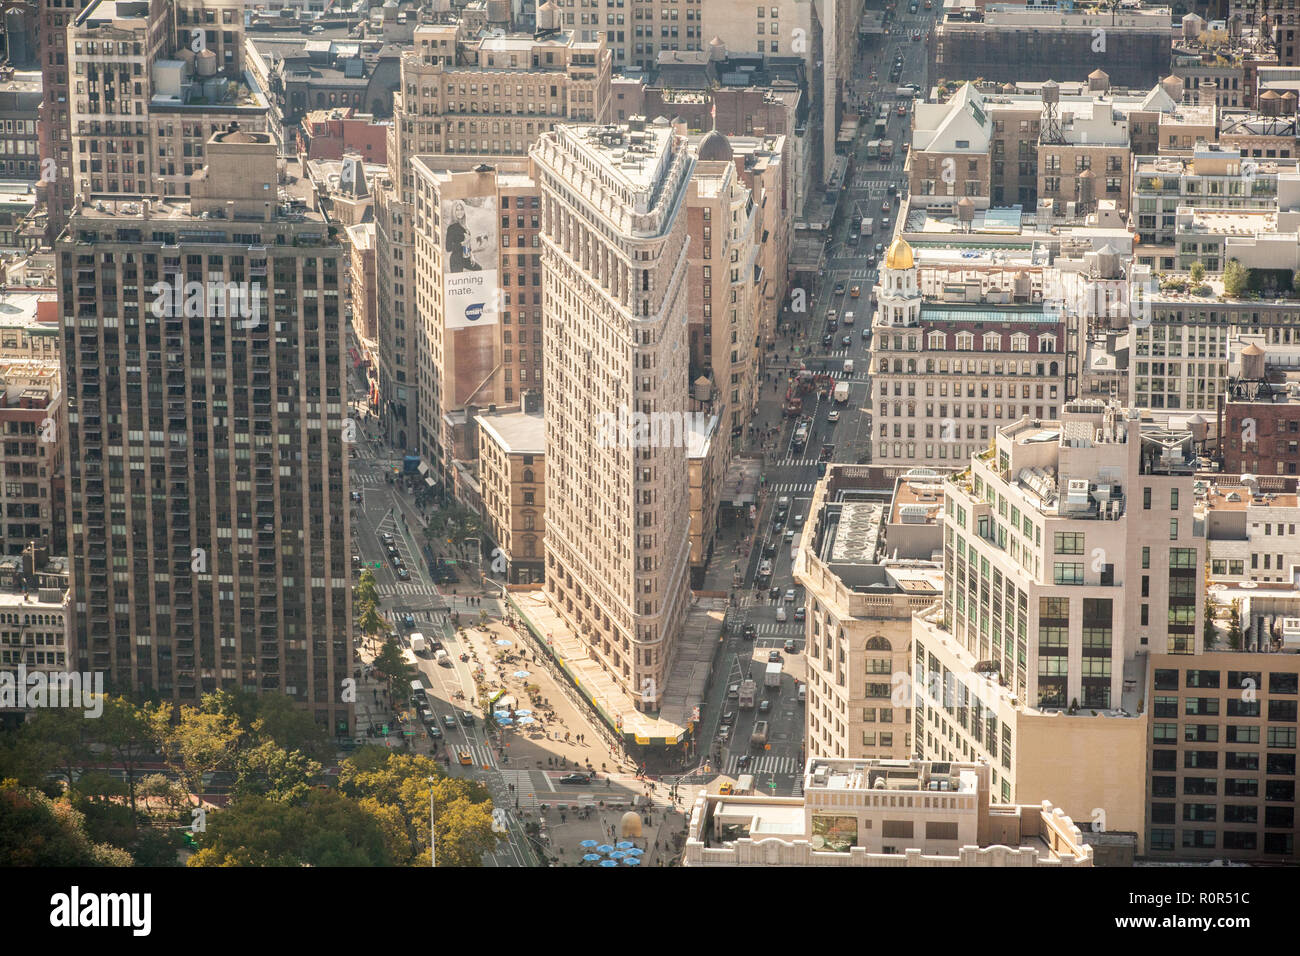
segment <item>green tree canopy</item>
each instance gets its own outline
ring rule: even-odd
[[[1223,270],[1223,282],[1225,294],[1234,298],[1239,298],[1245,294],[1249,285],[1249,271],[1236,259],[1230,259]]]
[[[0,866],[51,866],[84,867],[131,866],[131,855],[123,850],[91,840],[86,833],[84,816],[72,807],[67,799],[54,800],[34,788],[19,787],[13,779],[0,783]]]

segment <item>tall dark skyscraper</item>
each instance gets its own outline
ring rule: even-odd
[[[351,597],[344,343],[339,295],[341,250],[307,196],[302,171],[290,160],[282,188],[276,147],[269,134],[234,129],[211,136],[205,146],[206,167],[191,180],[191,196],[87,201],[74,209],[57,249],[68,411],[67,460],[68,541],[73,587],[71,635],[79,668],[104,672],[110,689],[150,689],[184,703],[216,688],[285,694],[305,705],[334,732],[349,732],[352,712],[341,683],[352,673]]]

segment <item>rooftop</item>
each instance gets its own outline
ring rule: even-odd
[[[544,422],[542,413],[506,412],[480,413],[474,420],[491,436],[492,440],[510,454],[545,455]]]

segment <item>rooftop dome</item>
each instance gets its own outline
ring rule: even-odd
[[[1264,350],[1256,344],[1252,342],[1242,349],[1241,355],[1246,356],[1255,356],[1265,354]]]
[[[910,269],[914,267],[914,259],[912,247],[900,237],[892,241],[886,253],[885,267],[889,269]]]
[[[703,137],[698,148],[698,160],[703,161],[731,161],[733,157],[733,151],[726,136],[716,130],[712,130]]]

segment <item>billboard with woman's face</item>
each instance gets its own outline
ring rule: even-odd
[[[442,243],[445,256],[444,283],[445,328],[454,329],[497,324],[498,318],[499,286],[498,258],[499,237],[496,195],[443,200],[440,211],[443,225]]]

